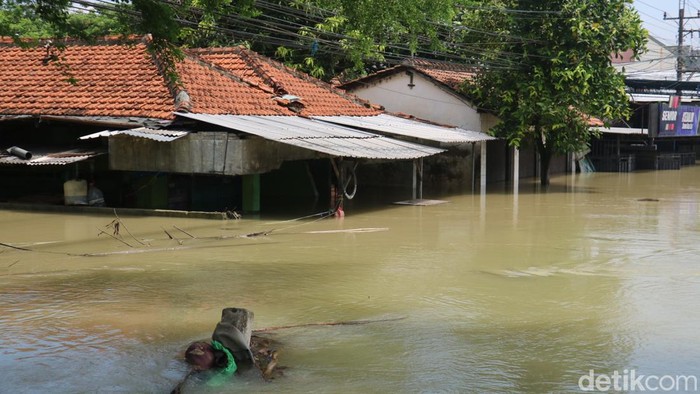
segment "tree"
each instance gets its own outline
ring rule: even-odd
[[[440,32],[448,29],[458,4],[474,0],[408,0],[400,1],[372,0],[283,0],[277,1],[255,0],[0,0],[0,10],[16,5],[25,10],[28,19],[37,21],[37,25],[48,26],[53,36],[77,36],[85,38],[80,29],[72,29],[70,22],[77,9],[93,9],[120,22],[118,32],[125,34],[152,34],[155,49],[165,53],[165,59],[176,59],[175,46],[210,46],[244,44],[261,53],[283,59],[288,65],[327,79],[343,71],[353,70],[350,75],[361,74],[367,63],[389,60],[396,61],[423,51],[428,54],[441,48]],[[31,29],[8,28],[0,18],[0,34],[26,35]]]
[[[636,58],[645,48],[647,34],[636,11],[631,8],[631,0],[590,1],[586,0],[555,0],[545,1],[491,0],[491,8],[482,8],[492,15],[486,22],[495,25],[496,33],[485,38],[490,54],[484,57],[474,79],[465,85],[465,91],[474,96],[482,107],[494,111],[501,121],[493,130],[497,136],[505,137],[511,146],[518,147],[530,141],[534,143],[540,156],[541,167],[540,180],[542,185],[549,185],[549,164],[553,155],[581,151],[599,131],[590,128],[588,122],[589,116],[599,117],[607,125],[614,120],[629,117],[629,110],[623,76],[611,66],[611,55],[631,50]],[[479,24],[478,13],[471,13],[464,16],[464,23],[475,25]],[[465,34],[465,40],[474,35],[472,31]]]
[[[26,41],[67,36],[88,40],[100,36],[124,34],[128,31],[127,24],[118,13],[109,11],[97,12],[95,10],[75,7],[72,12],[61,13],[57,10],[52,12],[47,15],[38,13],[47,11],[36,5],[32,5],[23,0],[0,0],[0,36],[15,38],[18,42],[22,40]]]
[[[6,1],[4,2],[0,0],[0,36],[13,37],[35,38],[50,37],[53,33],[50,24],[40,19],[36,14],[33,9],[28,9],[17,3]]]
[[[341,52],[344,58],[350,63],[345,65],[357,72],[362,72],[367,62],[399,61],[404,58],[422,52],[428,53],[442,49],[440,32],[448,28],[455,15],[458,5],[464,1],[457,0],[408,0],[398,1],[376,0],[296,0],[295,2],[310,10],[326,10],[321,15],[321,21],[300,31],[304,36],[317,39],[332,51]]]

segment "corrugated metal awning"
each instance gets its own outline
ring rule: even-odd
[[[256,116],[234,115],[216,115],[181,113],[176,113],[176,115],[208,123],[254,135],[267,139],[323,153],[331,156],[373,159],[414,159],[432,155],[445,151],[440,149],[403,141],[342,126],[297,116]]]
[[[31,159],[27,160],[12,155],[3,150],[0,150],[0,165],[25,165],[29,166],[48,165],[65,165],[89,159],[107,153],[103,150],[94,150],[75,149],[60,151],[52,151],[47,148],[30,149],[32,154]]]
[[[29,115],[0,115],[0,121],[10,121],[27,119],[31,119],[33,117]]]
[[[481,132],[467,130],[456,127],[449,127],[436,125],[390,115],[386,114],[381,114],[376,116],[314,116],[312,118],[336,124],[344,125],[394,135],[415,138],[421,140],[438,142],[446,145],[493,140],[497,138]]]
[[[604,133],[618,134],[629,135],[644,135],[642,136],[648,135],[648,129],[644,128],[639,128],[617,127],[610,127],[608,128],[599,128],[600,131]]]
[[[128,135],[133,137],[144,138],[162,142],[169,142],[185,136],[189,133],[186,131],[180,131],[156,129],[141,127],[137,128],[124,130],[106,130],[80,137],[81,140],[103,137],[110,137],[118,135]]]

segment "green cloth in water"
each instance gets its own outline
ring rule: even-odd
[[[215,374],[212,378],[208,380],[207,384],[211,386],[220,386],[227,382],[228,378],[236,372],[237,366],[234,358],[230,351],[219,342],[215,340],[212,340],[212,347],[216,350],[223,351],[227,358],[227,366],[219,372]]]

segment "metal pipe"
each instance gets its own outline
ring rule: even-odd
[[[32,153],[16,146],[14,146],[6,150],[8,153],[15,156],[25,160],[30,160],[32,157]]]

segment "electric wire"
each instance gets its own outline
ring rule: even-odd
[[[266,45],[286,46],[294,50],[308,50],[312,42],[316,42],[323,53],[340,56],[345,55],[347,50],[345,42],[350,42],[356,38],[345,35],[319,30],[312,26],[305,26],[303,22],[319,23],[323,17],[334,16],[332,11],[317,8],[318,17],[294,7],[262,0],[258,0],[254,3],[256,7],[292,15],[298,22],[263,14],[256,18],[237,14],[216,13],[217,18],[237,27],[233,28],[218,25],[205,27],[196,22],[180,17],[176,17],[176,22],[183,26],[202,30],[211,34],[225,34],[236,40],[257,42]],[[388,64],[397,64],[415,56],[432,58],[437,57],[494,69],[514,69],[522,66],[523,54],[505,51],[493,52],[484,48],[488,44],[494,46],[521,43],[543,43],[538,40],[532,40],[461,26],[460,30],[497,38],[498,42],[486,43],[451,43],[441,50],[413,49],[406,45],[388,44],[383,51],[376,51]],[[73,2],[84,6],[117,13],[133,18],[139,18],[138,13],[122,7],[116,7],[114,1],[104,0],[77,0]],[[481,6],[466,7],[471,10],[482,10],[504,12],[522,16],[533,17],[544,15],[555,17],[562,15],[562,11],[519,10]],[[160,0],[159,3],[165,4],[186,14],[201,14],[201,10],[169,0]],[[440,38],[446,38],[446,33],[439,30],[449,30],[451,26],[429,21],[435,26]],[[428,37],[418,35],[417,39],[423,43],[431,42]],[[308,35],[298,33],[304,28]],[[535,58],[539,55],[529,55]]]
[[[290,32],[280,25],[272,26],[267,21],[261,28],[260,21],[254,18],[245,17],[238,15],[219,16],[235,19],[246,26],[253,27],[266,31],[286,35],[290,38],[299,39],[308,39],[308,37],[299,34],[295,32]],[[290,41],[258,36],[245,31],[225,28],[219,26],[209,28],[212,32],[223,31],[248,38],[257,38],[269,44],[277,44],[290,45],[298,49],[303,49],[298,45]],[[446,52],[418,50],[417,54],[431,56],[442,56],[456,60],[465,60],[465,56],[456,56]],[[336,40],[326,40],[322,42],[335,47],[333,53],[341,55],[345,52],[338,46],[337,39],[355,39],[352,37],[338,34],[334,34]],[[485,62],[483,58],[485,51],[473,49],[467,46],[462,47],[456,46],[452,47],[463,50],[467,56],[474,56]],[[81,0],[77,3],[82,3],[87,5],[97,3],[102,3],[102,8],[118,12],[122,11],[105,5],[112,2],[105,0]],[[504,62],[499,59],[491,59],[489,62],[495,68],[513,68],[513,62]],[[389,59],[393,58],[406,59],[408,55],[401,56],[391,52],[383,51],[380,54]],[[388,48],[398,51],[411,52],[411,49],[406,46],[393,45],[389,45]],[[518,56],[521,54],[513,54],[502,52],[501,57]],[[179,18],[178,23],[185,23],[196,28],[196,25]],[[160,2],[177,5],[171,1],[164,0]],[[319,32],[326,35],[328,32]],[[476,30],[478,33],[483,31]]]

